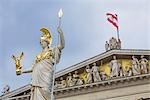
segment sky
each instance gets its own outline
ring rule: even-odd
[[[31,81],[31,74],[25,74],[20,76],[16,76],[15,71],[15,67],[14,62],[11,57],[13,53],[15,55],[20,55],[21,52],[24,52],[24,57],[22,61],[23,69],[30,68],[34,60],[36,55],[41,51],[41,47],[39,43],[39,39],[42,33],[38,30],[43,27],[46,27],[50,30],[53,37],[53,41],[52,46],[56,46],[58,39],[58,35],[57,31],[58,23],[58,18],[57,14],[60,8],[63,8],[64,15],[62,19],[61,28],[63,30],[65,38],[65,47],[62,52],[60,62],[57,66],[57,71],[63,69],[104,52],[105,52],[105,41],[110,39],[112,37],[117,37],[116,33],[116,29],[106,20],[106,13],[117,13],[119,21],[120,38],[122,42],[122,49],[150,49],[150,12],[150,0],[73,0],[12,0],[0,0],[0,92],[5,85],[9,85],[12,91],[13,90],[30,83]]]

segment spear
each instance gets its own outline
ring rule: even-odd
[[[63,12],[62,8],[61,8],[58,13],[59,21],[58,27],[62,26],[61,25],[61,19],[63,16]]]
[[[51,96],[51,100],[52,100],[56,99],[54,97],[54,90],[55,78],[56,64],[56,53],[55,55],[55,61],[53,69],[53,78],[52,83]],[[58,26],[59,28],[61,25],[61,19],[63,15],[63,12],[61,8],[58,13],[58,19],[59,17]],[[59,42],[59,34],[58,37],[58,42],[57,45]]]

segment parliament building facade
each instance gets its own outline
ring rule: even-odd
[[[111,49],[113,50],[108,50],[105,52],[81,62],[62,70],[56,73],[55,80],[55,87],[54,91],[55,99],[58,100],[150,100],[150,50],[146,50],[126,49]],[[17,89],[4,94],[0,96],[0,100],[28,100],[30,99],[31,91],[31,86],[29,83],[28,85],[21,87]]]

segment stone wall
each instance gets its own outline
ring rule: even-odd
[[[138,85],[126,87],[120,88],[111,89],[97,92],[93,92],[85,94],[77,95],[68,97],[60,98],[56,99],[59,100],[137,100],[141,98],[150,98],[150,83],[148,84]]]

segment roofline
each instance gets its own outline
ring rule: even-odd
[[[103,59],[114,54],[118,54],[129,55],[150,55],[150,50],[140,49],[117,49],[115,50],[111,50],[107,51],[95,56],[85,60],[81,62],[66,68],[57,72],[55,78],[57,78],[70,72],[78,69],[83,67],[84,65],[85,67],[85,63],[87,65],[91,63],[92,61],[93,63],[96,62],[98,60]]]
[[[30,89],[31,88],[31,84],[28,84],[24,86],[10,92],[6,94],[0,96],[0,100],[6,98],[19,94],[21,92],[23,92]]]
[[[86,65],[90,64],[92,62],[97,62],[95,61],[103,59],[114,54],[130,55],[150,55],[150,50],[136,49],[121,49],[119,50],[112,50],[105,52],[104,52],[100,54],[85,60],[81,62],[76,64],[64,69],[59,71],[56,73],[56,77],[54,78],[57,78],[70,72],[76,70],[85,66]],[[12,91],[7,94],[3,95],[0,96],[0,99],[5,99],[3,98],[10,97],[16,95],[21,92],[25,91],[31,88],[31,84],[28,84],[24,86]]]

